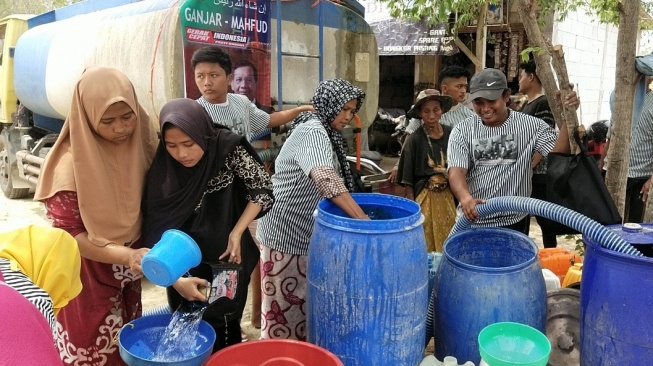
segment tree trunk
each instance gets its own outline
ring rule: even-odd
[[[640,1],[636,0],[622,0],[619,6],[620,18],[618,33],[617,46],[615,98],[615,109],[612,115],[612,128],[610,146],[608,153],[608,170],[606,178],[606,184],[611,195],[622,216],[624,211],[627,171],[629,160],[629,154],[636,84],[639,75],[635,68],[635,63]]]
[[[485,64],[486,56],[485,52],[486,48],[486,34],[485,30],[486,20],[488,8],[488,3],[484,2],[481,7],[479,15],[477,19],[476,40],[476,45],[475,50],[476,56],[479,60],[481,64],[476,64],[476,72],[480,71],[484,68]]]
[[[541,52],[534,52],[534,56],[537,67],[537,74],[542,84],[556,122],[561,129],[565,127],[568,129],[572,151],[576,150],[576,144],[573,140],[573,134],[578,124],[578,119],[574,110],[569,110],[555,97],[556,93],[559,89],[554,76],[554,70],[561,84],[561,100],[564,100],[566,96],[571,90],[569,86],[567,72],[561,47],[557,46],[556,48],[549,47],[549,43],[543,36],[537,21],[537,13],[532,0],[518,0],[518,11],[529,40],[533,46],[540,48]],[[551,66],[551,52],[555,52],[553,56],[555,60]]]

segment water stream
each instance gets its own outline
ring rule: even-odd
[[[156,349],[152,356],[152,361],[183,361],[198,355],[198,329],[206,307],[196,307],[189,311],[181,308],[174,312],[170,322],[163,333]]]

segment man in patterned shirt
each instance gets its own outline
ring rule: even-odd
[[[458,214],[474,222],[474,226],[490,227],[495,226],[505,227],[526,232],[529,225],[528,216],[523,213],[500,213],[480,218],[476,210],[476,205],[484,203],[488,199],[501,196],[518,196],[529,197],[531,192],[531,166],[536,151],[545,157],[550,151],[569,152],[570,148],[566,128],[562,129],[558,137],[555,131],[542,120],[519,112],[509,110],[507,105],[510,95],[505,75],[498,69],[485,69],[475,75],[471,81],[469,98],[476,114],[455,126],[450,136],[448,150],[449,177],[452,190],[459,200]],[[474,148],[481,143],[491,141],[492,148],[500,151],[510,145],[516,145],[516,151],[508,155],[491,155],[478,158],[474,155]]]
[[[195,51],[190,62],[194,71],[195,81],[199,90],[203,95],[197,100],[207,111],[215,123],[227,126],[234,132],[244,136],[251,142],[253,137],[259,135],[267,128],[278,127],[291,121],[304,111],[314,111],[313,107],[309,105],[300,106],[290,109],[269,114],[259,109],[244,95],[236,94],[228,92],[233,77],[232,72],[232,65],[230,57],[224,50],[214,46],[208,46]]]

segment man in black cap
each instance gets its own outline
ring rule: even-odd
[[[448,169],[451,189],[460,202],[457,213],[463,214],[477,226],[490,227],[495,226],[506,227],[527,233],[529,225],[528,215],[521,213],[506,213],[480,218],[475,206],[490,198],[502,196],[517,196],[530,197],[532,167],[533,159],[536,152],[546,157],[550,151],[563,152],[570,152],[567,128],[562,128],[559,135],[541,119],[510,110],[507,106],[510,94],[505,75],[498,69],[485,69],[473,76],[470,83],[470,100],[476,115],[456,125],[451,134],[448,147]],[[494,154],[480,156],[474,152],[482,141],[491,141],[493,151],[505,151],[510,150],[512,154]]]

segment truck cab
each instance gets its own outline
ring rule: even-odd
[[[17,147],[11,147],[10,133],[16,137],[19,126],[14,129],[10,128],[14,122],[19,103],[16,96],[13,77],[14,69],[14,56],[15,46],[19,38],[28,28],[27,20],[33,16],[30,15],[11,15],[0,20],[0,188],[8,198],[21,198],[27,196],[30,191],[30,185],[18,177],[19,173],[17,167],[15,154]]]
[[[12,113],[15,113],[17,108],[17,100],[14,87],[13,78],[14,64],[13,55],[16,43],[18,39],[28,28],[27,21],[31,16],[27,15],[11,15],[0,20],[0,123],[5,124],[12,124]]]

